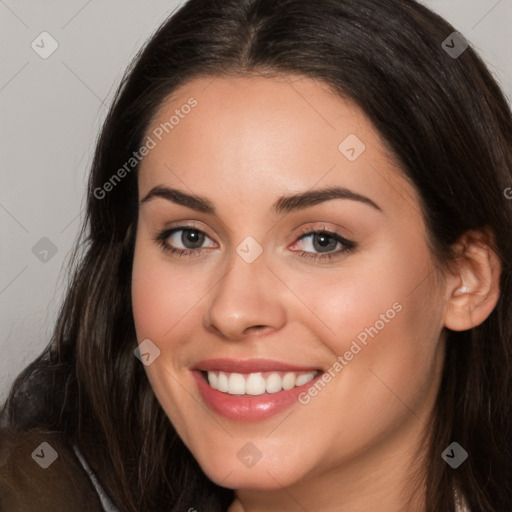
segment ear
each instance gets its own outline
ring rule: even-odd
[[[468,330],[482,323],[490,314],[498,302],[500,291],[499,286],[502,267],[501,262],[493,248],[495,239],[489,229],[472,230],[465,233],[453,247],[455,253],[456,263],[452,268],[446,282],[446,304],[444,324],[447,328],[456,331]]]

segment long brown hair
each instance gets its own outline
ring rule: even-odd
[[[512,203],[503,192],[512,186],[512,115],[503,94],[471,46],[455,59],[441,45],[454,30],[447,22],[413,0],[191,0],[161,26],[134,61],[120,85],[98,141],[89,181],[86,219],[77,248],[69,286],[50,345],[17,379],[3,410],[10,424],[20,429],[42,428],[60,432],[77,444],[105,490],[122,512],[196,510],[225,511],[234,493],[211,483],[181,441],[156,399],[140,362],[132,355],[136,344],[129,287],[137,216],[137,171],[128,172],[106,195],[97,193],[140,147],[152,116],[172,91],[194,77],[207,75],[298,74],[324,81],[363,109],[400,163],[400,167],[417,188],[434,255],[443,266],[450,262],[452,245],[466,230],[487,227],[494,233],[495,250],[502,263],[500,300],[486,322],[466,332],[447,332],[446,361],[432,424],[427,472],[427,511],[454,511],[453,487],[462,490],[472,511],[501,512],[512,509],[512,273]],[[455,471],[444,462],[440,454],[455,439],[469,454],[468,460]]]

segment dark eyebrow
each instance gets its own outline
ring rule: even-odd
[[[304,209],[323,202],[334,199],[347,199],[357,201],[370,206],[382,212],[382,209],[373,201],[367,197],[342,187],[329,187],[324,189],[310,191],[281,197],[274,203],[273,208],[276,213],[289,212],[295,210]],[[215,206],[207,199],[200,196],[185,193],[176,189],[160,186],[156,186],[139,202],[142,204],[147,202],[154,198],[159,197],[204,213],[215,214]]]
[[[205,198],[195,195],[185,193],[175,189],[162,186],[156,186],[150,190],[148,194],[140,201],[140,204],[145,203],[155,198],[159,197],[204,213],[213,214],[215,213],[215,208],[211,202]]]
[[[308,191],[302,193],[281,197],[274,205],[274,209],[276,213],[287,212],[299,209],[303,209],[333,199],[347,199],[357,201],[368,205],[382,212],[383,210],[373,201],[367,197],[342,187],[329,187],[323,189]]]

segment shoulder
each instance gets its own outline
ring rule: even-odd
[[[0,510],[7,512],[60,512],[68,511],[99,512],[103,510],[97,494],[89,478],[77,458],[73,450],[61,435],[38,430],[22,431],[4,428],[0,432]]]

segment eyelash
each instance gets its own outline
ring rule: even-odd
[[[333,259],[356,250],[357,244],[343,237],[334,231],[323,228],[318,230],[306,230],[298,236],[297,241],[302,240],[308,236],[319,234],[327,235],[343,245],[345,247],[332,252],[324,253],[314,253],[306,251],[295,251],[303,258],[316,261],[323,260],[331,261]],[[167,241],[170,236],[179,231],[194,231],[203,234],[209,238],[205,232],[193,226],[181,226],[170,229],[163,230],[153,238],[162,248],[166,252],[178,257],[199,257],[208,248],[188,249],[178,249],[169,245]]]

